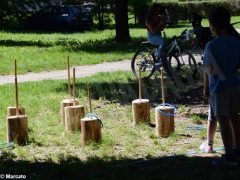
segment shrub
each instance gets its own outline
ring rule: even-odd
[[[176,19],[181,19],[185,20],[190,18],[190,14],[194,12],[197,13],[201,14],[203,17],[207,17],[207,15],[209,11],[212,7],[219,6],[223,6],[227,8],[231,13],[231,15],[239,15],[240,13],[240,0],[235,0],[229,1],[225,0],[205,1],[193,1],[179,0],[178,2],[173,0],[161,1],[163,0],[157,0],[153,2],[159,2],[162,6],[163,8],[167,9],[171,17],[175,18]]]

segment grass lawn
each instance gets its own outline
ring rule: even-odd
[[[132,42],[127,44],[119,44],[114,42],[115,31],[114,29],[101,31],[95,30],[91,32],[67,33],[21,32],[10,32],[0,31],[0,75],[13,74],[12,70],[14,58],[18,60],[19,68],[19,73],[22,74],[29,72],[33,72],[46,71],[66,68],[66,57],[69,55],[71,59],[71,65],[73,66],[87,64],[94,64],[103,62],[116,61],[124,59],[130,59],[139,47],[142,41],[146,41],[146,30],[143,28],[135,28],[131,23],[130,33],[132,38]],[[191,29],[191,25],[187,22],[179,22],[178,24],[170,28],[166,28],[165,31],[168,38],[170,38],[175,35],[179,35],[184,29]],[[208,26],[207,20],[203,20],[203,25]],[[232,21],[236,22],[238,17],[233,17]],[[239,23],[236,27],[240,27]]]
[[[206,120],[207,106],[202,105],[202,89],[200,82],[191,87],[187,85],[184,86],[184,91],[177,91],[168,85],[167,102],[174,104],[178,107],[178,112],[175,118],[175,133],[168,138],[164,138],[160,139],[156,137],[154,126],[154,106],[160,103],[159,88],[159,80],[152,80],[147,82],[143,82],[144,97],[151,100],[151,118],[152,126],[145,125],[133,126],[131,121],[132,117],[131,112],[131,101],[137,98],[137,85],[131,73],[116,72],[114,73],[103,73],[90,77],[81,79],[77,79],[77,95],[83,105],[87,106],[86,89],[88,83],[92,83],[93,95],[93,105],[95,113],[102,118],[104,126],[102,129],[103,139],[102,144],[90,144],[85,147],[80,147],[80,132],[73,133],[65,131],[60,121],[60,102],[67,97],[67,81],[45,81],[19,84],[20,96],[20,104],[26,108],[27,114],[29,121],[29,143],[25,146],[17,146],[13,149],[0,149],[0,173],[21,174],[25,174],[28,178],[43,179],[77,179],[81,178],[88,179],[153,179],[160,178],[167,179],[171,178],[176,179],[237,179],[240,174],[239,168],[235,169],[219,169],[212,167],[211,162],[219,153],[209,157],[205,154],[199,154],[198,147],[206,137]],[[6,133],[5,120],[7,107],[14,105],[13,97],[14,93],[13,85],[4,85],[0,87],[0,141],[5,142]],[[222,147],[219,132],[217,132],[215,143],[215,147]],[[199,130],[190,129],[197,125],[197,124],[203,128]]]

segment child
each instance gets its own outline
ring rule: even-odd
[[[157,59],[155,65],[155,69],[159,69],[159,68],[161,65],[160,59],[163,51],[164,51],[164,47],[165,41],[163,37],[161,35],[161,31],[163,31],[165,25],[163,17],[160,15],[161,11],[161,7],[158,3],[154,3],[151,7],[148,14],[146,24],[148,35],[147,33],[148,39],[148,40],[151,44],[159,46],[158,49],[158,54]]]
[[[205,51],[204,57],[204,61],[205,69],[209,76],[209,81],[210,101],[213,112],[217,119],[220,125],[221,134],[223,143],[225,149],[225,153],[220,159],[213,161],[213,164],[217,166],[227,165],[228,166],[234,166],[240,164],[237,160],[240,154],[240,120],[239,118],[240,108],[239,104],[240,100],[240,78],[237,69],[240,63],[240,42],[234,37],[229,34],[228,29],[230,25],[230,14],[224,7],[218,7],[210,11],[209,20],[211,31],[216,34],[216,38],[207,44]]]

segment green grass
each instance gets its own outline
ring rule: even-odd
[[[67,81],[45,81],[19,84],[20,104],[25,107],[29,122],[29,143],[25,146],[17,146],[13,149],[0,150],[0,172],[27,174],[28,177],[37,178],[48,178],[53,179],[62,178],[79,177],[89,178],[89,172],[91,175],[91,179],[102,178],[110,176],[115,179],[137,177],[144,174],[150,178],[162,177],[167,178],[180,173],[178,177],[190,177],[201,178],[200,171],[204,170],[207,175],[211,178],[219,177],[219,173],[224,177],[237,177],[237,170],[231,170],[233,171],[212,169],[210,164],[211,158],[185,156],[189,150],[198,152],[198,148],[201,143],[206,137],[206,131],[200,132],[186,129],[187,126],[195,125],[189,117],[175,116],[175,133],[168,138],[159,138],[155,135],[155,131],[154,127],[142,124],[138,126],[133,126],[132,122],[131,105],[131,101],[137,98],[137,85],[131,73],[116,72],[114,73],[103,73],[87,78],[77,79],[77,96],[82,104],[87,107],[87,101],[86,92],[87,84],[92,84],[93,94],[93,105],[95,113],[102,118],[104,126],[102,129],[103,141],[99,144],[92,143],[85,147],[80,147],[80,132],[71,133],[66,131],[60,121],[60,102],[67,97]],[[0,104],[0,141],[4,142],[6,135],[6,107],[14,105],[14,89],[13,85],[4,85],[0,87],[0,95],[1,99]],[[146,91],[144,97],[150,99],[152,103],[160,103],[160,97],[153,93],[148,92],[148,88],[156,88],[159,84],[159,80],[150,82],[143,82],[143,87]],[[217,133],[215,147],[223,146],[221,145],[219,133]],[[151,120],[154,125],[154,107],[151,107]],[[165,157],[173,154],[177,155],[170,158]],[[167,97],[168,100],[171,104],[171,99]],[[190,105],[186,104],[183,109]],[[138,161],[143,161],[139,165]],[[159,174],[159,170],[164,171]],[[182,174],[179,172],[180,167]]]

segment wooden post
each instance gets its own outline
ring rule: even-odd
[[[174,110],[172,107],[168,106],[165,105],[165,100],[164,85],[163,72],[163,68],[161,68],[161,85],[162,101],[162,105],[155,108],[155,113],[156,129],[156,133],[158,137],[168,137],[173,131],[174,133]]]
[[[25,145],[28,139],[28,121],[27,116],[23,115],[19,115],[17,116],[13,116],[7,117],[7,142],[15,142],[20,145]]]
[[[173,113],[174,115],[174,109],[172,107],[164,106],[166,107],[160,106],[155,108],[155,112],[156,130],[156,135],[159,137],[168,137],[173,131],[174,133],[174,118]]]
[[[65,107],[72,106],[73,106],[74,102],[73,104],[73,99],[66,99],[62,101],[60,105],[61,106],[60,110],[62,119],[62,123],[65,127]],[[75,99],[75,105],[79,105],[79,100]]]
[[[68,85],[68,91],[69,99],[66,99],[62,101],[60,105],[60,110],[62,119],[62,123],[65,127],[65,110],[64,108],[69,106],[73,106],[75,103],[75,105],[79,105],[79,100],[76,99],[76,97],[74,101],[72,97],[71,87],[71,83],[70,68],[70,60],[68,55],[67,57],[67,69]]]
[[[16,107],[8,107],[7,110],[7,117],[14,116],[16,116]],[[19,112],[19,115],[25,115],[25,108],[24,107],[20,107],[18,108]]]
[[[66,130],[74,131],[79,130],[80,132],[81,128],[81,119],[85,116],[84,107],[79,105],[77,107],[76,104],[76,96],[75,79],[75,68],[73,68],[73,105],[64,108],[65,114],[65,126]]]
[[[163,68],[161,68],[161,88],[162,96],[162,100],[163,108],[165,108],[165,98],[164,87],[164,83],[163,72]]]
[[[139,83],[139,99],[141,102],[142,97],[142,93],[141,80],[141,66],[139,66],[139,79],[138,77]]]
[[[92,113],[92,109],[91,96],[91,88],[89,84],[88,85],[88,97],[89,105],[89,109],[90,113]]]
[[[84,107],[80,105],[76,105],[78,106],[71,106],[65,107],[65,129],[71,131],[80,131],[81,129],[81,119],[84,118],[85,114],[84,109]]]
[[[87,143],[92,141],[97,143],[101,141],[102,137],[101,130],[101,124],[99,120],[96,117],[92,116],[93,117],[88,117],[81,119],[81,145],[83,146],[87,144]]]
[[[67,65],[67,69],[68,83],[68,87],[69,99],[72,99],[71,86],[70,72],[70,63],[69,56],[67,56],[67,61],[68,61]]]
[[[141,66],[139,66],[139,76],[138,80],[139,86],[139,99],[132,101],[132,109],[133,121],[134,125],[138,124],[139,123],[145,123],[150,124],[150,104],[148,99],[142,99],[142,95],[141,78]]]
[[[15,71],[15,95],[16,109],[16,116],[20,115],[19,114],[19,110],[18,99],[18,89],[17,74],[17,63],[15,59],[15,69],[14,67]]]
[[[91,115],[92,113],[91,95],[91,93],[90,84],[89,86],[88,84],[88,94],[89,106],[90,116],[85,118],[81,119],[81,145],[83,146],[87,144],[87,143],[92,141],[97,143],[101,141],[102,137],[101,128],[101,123],[99,119],[93,115]]]
[[[132,109],[133,121],[134,125],[141,123],[145,123],[150,124],[150,104],[148,99],[137,99],[133,101],[132,102]]]
[[[20,145],[25,145],[28,139],[28,123],[27,116],[25,115],[19,115],[21,114],[25,114],[25,109],[23,108],[19,108],[18,93],[17,71],[17,63],[15,59],[15,99],[16,107],[8,107],[7,114],[6,125],[7,123],[7,142],[15,142]],[[15,113],[14,111],[15,109]]]

